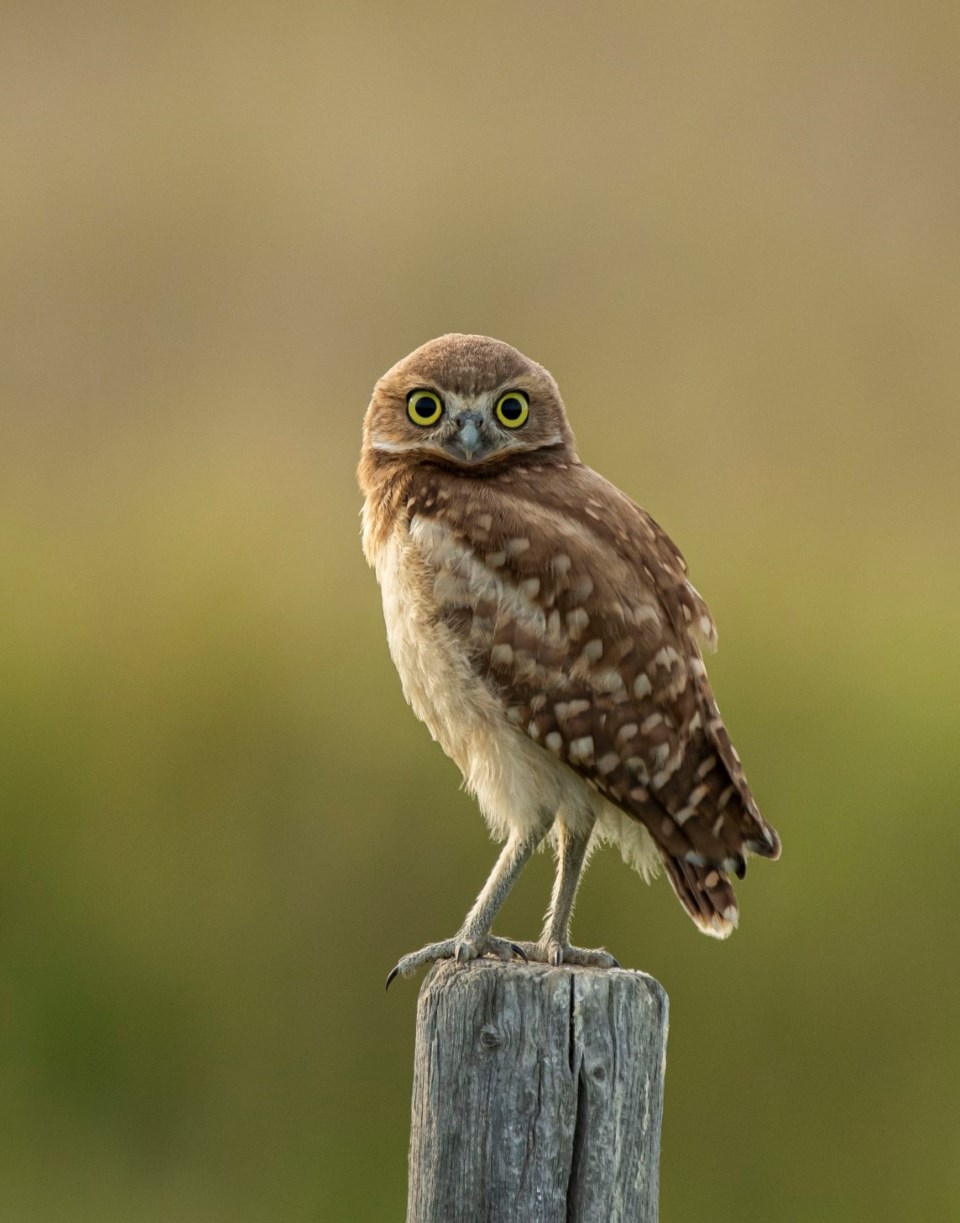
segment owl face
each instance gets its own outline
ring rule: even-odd
[[[532,451],[548,449],[572,450],[573,440],[556,383],[548,372],[507,344],[483,336],[447,335],[423,345],[388,371],[377,384],[364,422],[365,449],[379,456],[443,462],[465,468],[486,467]]]

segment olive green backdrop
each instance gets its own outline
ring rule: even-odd
[[[648,889],[607,850],[586,875],[574,935],[658,976],[672,996],[661,1209],[666,1222],[950,1220],[960,1217],[960,987],[958,983],[960,459],[960,181],[955,3],[281,3],[7,5],[0,47],[2,361],[0,365],[0,701],[0,1221],[14,1223],[289,1223],[402,1218],[416,982],[382,983],[397,955],[454,931],[496,853],[456,773],[405,707],[386,649],[376,582],[361,560],[355,471],[361,419],[375,378],[415,345],[447,329],[491,333],[516,345],[556,373],[585,458],[649,508],[679,542],[721,626],[714,684],[758,797],[785,842],[781,863],[755,862],[741,889],[743,925],[727,945],[700,937],[661,880]],[[528,869],[497,928],[518,938],[536,934],[552,871],[543,855]]]

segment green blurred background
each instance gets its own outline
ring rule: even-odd
[[[727,945],[700,937],[661,880],[649,889],[608,850],[586,876],[574,935],[658,976],[672,1000],[661,1209],[666,1222],[960,1219],[960,998],[957,921],[960,364],[960,89],[956,3],[335,4],[5,5],[0,53],[2,358],[0,981],[0,1221],[247,1223],[402,1219],[416,983],[382,984],[397,955],[454,931],[496,852],[455,771],[405,707],[385,644],[377,587],[360,556],[354,471],[362,416],[375,378],[412,347],[448,329],[496,334],[550,367],[564,391],[583,457],[648,507],[680,543],[721,627],[714,683],[760,801],[785,842],[780,864],[756,863],[741,888],[743,926]],[[552,862],[540,855],[527,871],[498,928],[532,938],[546,902]]]

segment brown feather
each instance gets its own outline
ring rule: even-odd
[[[466,495],[469,478],[457,472],[422,468],[410,483],[409,524],[430,542],[439,614],[448,620],[516,725],[549,750],[560,736],[556,754],[614,803],[645,823],[655,840],[671,853],[735,871],[746,850],[774,857],[779,845],[759,813],[718,712],[693,627],[682,614],[685,606],[706,615],[702,601],[686,580],[676,552],[648,517],[587,467],[550,456],[487,477],[480,497]],[[606,512],[595,518],[588,510],[606,504]],[[557,495],[562,486],[568,505]]]

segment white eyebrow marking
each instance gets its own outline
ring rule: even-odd
[[[371,449],[393,453],[405,452],[414,449],[419,449],[423,446],[419,441],[401,442],[403,443],[391,442],[379,439],[373,439],[371,442]]]

